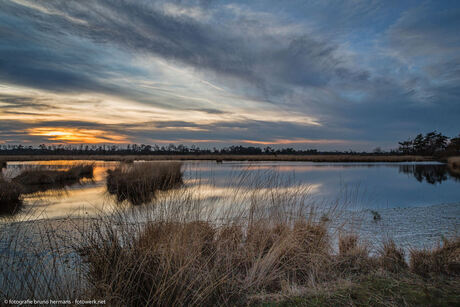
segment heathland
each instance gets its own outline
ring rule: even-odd
[[[442,240],[436,248],[418,250],[397,246],[390,238],[378,243],[378,249],[372,249],[367,240],[335,223],[344,209],[337,203],[319,207],[309,201],[305,188],[301,187],[287,191],[278,177],[260,179],[252,184],[260,188],[248,191],[237,184],[232,191],[232,201],[229,205],[217,206],[203,201],[202,194],[181,188],[182,176],[180,162],[159,163],[152,162],[147,164],[126,163],[108,172],[107,188],[122,201],[113,211],[89,218],[17,222],[8,219],[1,225],[0,238],[2,249],[0,256],[0,295],[4,298],[22,297],[40,299],[54,298],[104,300],[111,305],[129,306],[176,305],[233,305],[384,306],[452,306],[460,303],[460,239],[455,236]],[[452,168],[457,168],[459,159],[448,160]],[[127,206],[123,201],[131,199],[136,206]],[[156,191],[163,191],[161,197],[156,197]]]

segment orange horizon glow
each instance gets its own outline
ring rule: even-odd
[[[270,141],[245,140],[231,139],[227,140],[205,139],[188,139],[166,140],[162,140],[158,139],[152,140],[154,144],[155,143],[163,144],[186,143],[224,143],[229,144],[238,143],[242,143],[258,145],[276,145],[299,144],[338,144],[357,143],[353,141],[333,139],[296,139],[277,139]]]
[[[63,127],[37,127],[28,129],[26,131],[28,135],[45,137],[50,141],[72,144],[100,144],[104,143],[123,144],[127,144],[131,142],[126,136],[120,135],[102,130],[98,129],[87,129]],[[263,141],[253,140],[242,140],[235,139],[229,140],[207,139],[186,139],[168,140],[154,139],[150,142],[161,144],[203,143],[223,143],[227,144],[236,143],[240,143],[256,145],[278,145],[301,144],[337,144],[356,143],[354,142],[345,140],[329,139],[297,139],[279,139]]]
[[[349,143],[351,142],[346,140],[326,139],[274,139],[276,140],[268,141],[244,140],[241,140],[241,142],[250,144],[267,145],[276,145],[297,144],[342,144]]]
[[[125,136],[113,134],[106,131],[95,129],[81,129],[77,128],[57,127],[40,127],[38,128],[33,128],[26,130],[29,135],[34,136],[39,136],[46,137],[48,140],[62,142],[73,144],[87,144],[110,143],[115,143],[117,144],[130,142]]]

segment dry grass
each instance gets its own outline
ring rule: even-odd
[[[31,185],[57,185],[71,182],[73,183],[78,181],[83,178],[91,178],[93,175],[93,170],[94,166],[91,164],[82,164],[80,165],[76,165],[72,167],[67,170],[58,170],[38,168],[28,168],[24,170],[17,176],[13,180],[18,183],[26,186]]]
[[[14,155],[1,157],[6,161],[38,161],[61,160],[90,160],[113,161],[127,161],[144,160],[148,161],[169,160],[214,160],[219,162],[226,161],[299,161],[322,162],[391,162],[434,161],[434,157],[428,156],[404,155],[339,155],[222,155],[208,154],[206,155],[48,155]]]
[[[113,170],[108,170],[107,183],[107,189],[109,193],[116,195],[119,201],[127,200],[134,204],[141,204],[150,201],[158,190],[166,190],[176,187],[182,183],[182,178],[181,163],[143,163],[141,164],[122,164]]]
[[[448,159],[448,170],[451,175],[457,178],[460,178],[460,157],[451,157],[449,158]]]
[[[334,268],[334,275],[341,276],[351,274],[365,274],[377,268],[377,264],[375,259],[369,256],[370,251],[368,245],[360,242],[358,236],[354,234],[339,235],[339,254],[335,257]]]
[[[291,283],[308,284],[327,262],[329,244],[324,226],[300,222],[290,227],[283,225],[268,227],[259,225],[248,227],[246,234],[244,225],[218,226],[206,221],[193,221],[184,223],[166,222],[148,223],[140,234],[127,244],[123,246],[118,238],[119,234],[109,231],[103,238],[98,238],[82,249],[89,264],[88,278],[94,289],[94,295],[101,297],[114,297],[123,298],[121,305],[207,305],[244,303],[250,294],[265,292],[272,293],[282,291],[283,287]]]
[[[449,240],[445,239],[443,244],[432,250],[410,250],[410,269],[415,273],[425,277],[434,274],[460,275],[460,238],[457,238]]]
[[[0,174],[0,214],[13,214],[17,212],[20,208],[21,202],[20,196],[22,191],[21,187],[16,183],[6,179]]]
[[[383,242],[381,249],[379,251],[379,255],[380,265],[386,270],[394,273],[398,273],[405,270],[408,266],[405,260],[405,254],[403,249],[396,246],[393,240],[390,239]]]
[[[451,157],[449,158],[448,159],[448,164],[451,168],[456,169],[460,169],[460,157]]]

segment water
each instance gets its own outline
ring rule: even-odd
[[[395,237],[399,242],[418,245],[434,243],[444,236],[458,232],[460,221],[460,179],[450,172],[444,164],[438,163],[324,163],[302,162],[231,162],[217,163],[213,161],[185,161],[184,165],[185,189],[192,189],[199,186],[207,192],[202,195],[206,200],[217,203],[232,193],[231,189],[240,184],[242,174],[246,174],[246,183],[256,177],[266,188],[275,182],[278,187],[287,189],[300,186],[309,186],[309,200],[318,204],[334,203],[338,201],[347,202],[346,211],[347,220],[356,222],[358,232],[381,239],[385,236]],[[9,162],[7,168],[2,171],[7,176],[13,177],[25,166],[44,166],[64,169],[73,163],[95,162],[94,178],[68,187],[62,190],[51,190],[25,195],[23,209],[15,216],[16,220],[51,218],[60,218],[70,216],[88,216],[99,214],[116,202],[115,198],[107,193],[105,185],[106,171],[117,166],[119,162],[87,161],[36,161],[32,162]],[[379,222],[374,220],[371,210],[379,212],[382,218]],[[257,188],[257,185],[248,184],[247,189]],[[275,175],[279,180],[270,179]]]

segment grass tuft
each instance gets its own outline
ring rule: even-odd
[[[422,276],[426,277],[432,274],[443,274],[459,276],[460,274],[460,238],[450,239],[444,239],[443,244],[431,250],[426,249],[424,250],[410,250],[410,267],[413,272]]]
[[[339,236],[339,253],[335,259],[334,265],[338,274],[340,275],[357,274],[365,274],[372,271],[376,269],[377,265],[375,260],[369,256],[369,248],[366,244],[360,243],[357,235],[351,234],[348,234]]]
[[[397,247],[393,240],[390,239],[383,242],[381,249],[379,251],[379,255],[380,265],[386,270],[391,272],[396,273],[400,272],[406,269],[408,266],[405,260],[405,254],[403,249]]]

